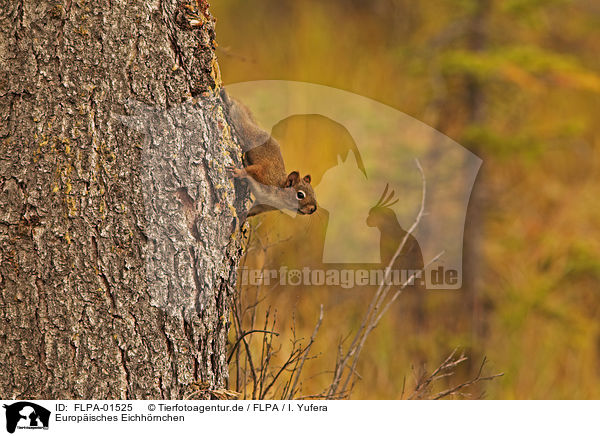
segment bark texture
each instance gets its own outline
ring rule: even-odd
[[[233,287],[240,248],[235,215],[245,194],[237,196],[224,166],[240,164],[239,148],[231,138],[218,93],[219,75],[215,56],[214,23],[203,0],[0,0],[0,362],[0,398],[91,398],[100,399],[204,397],[216,396],[227,383],[226,341],[229,317],[228,297]]]

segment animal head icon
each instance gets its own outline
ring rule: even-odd
[[[396,220],[396,216],[391,207],[399,201],[398,197],[394,200],[395,191],[393,189],[388,195],[389,183],[385,187],[383,193],[377,203],[370,210],[366,222],[369,227],[376,227],[380,228],[391,219]]]

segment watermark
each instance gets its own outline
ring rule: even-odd
[[[340,277],[367,264],[375,264],[380,271],[388,267],[395,271],[425,270],[421,279],[426,289],[459,289],[462,284],[462,259],[465,219],[472,188],[482,161],[467,149],[431,127],[391,107],[353,93],[316,84],[286,81],[256,81],[226,85],[227,92],[250,108],[259,126],[277,140],[288,169],[311,175],[318,207],[313,215],[308,216],[277,213],[263,214],[258,219],[264,221],[256,232],[266,246],[272,247],[265,255],[264,264],[287,266],[289,271],[302,270],[307,265],[318,265],[323,271],[338,270]],[[333,281],[336,273],[330,272]],[[285,280],[288,286],[294,281]]]
[[[355,286],[375,286],[388,279],[380,272],[390,267],[393,286],[401,286],[408,280],[425,289],[458,290],[462,284],[463,237],[467,207],[481,160],[467,149],[429,126],[391,107],[350,92],[311,83],[284,81],[257,81],[225,85],[227,94],[247,106],[252,113],[254,138],[271,138],[278,144],[285,167],[280,169],[282,180],[300,174],[312,189],[293,193],[292,201],[304,201],[314,188],[316,210],[273,208],[273,204],[290,204],[289,199],[272,198],[279,188],[266,189],[262,204],[269,210],[254,217],[254,232],[268,249],[255,259],[247,253],[246,264],[259,271],[265,265],[277,266],[260,277],[289,286],[320,286],[344,289]],[[201,256],[205,251],[205,235],[218,236],[214,244],[224,248],[235,231],[235,219],[224,213],[240,185],[250,187],[252,182],[227,176],[227,168],[235,174],[244,171],[244,164],[223,150],[233,144],[226,121],[228,108],[224,95],[212,94],[168,109],[152,108],[137,102],[129,102],[129,116],[119,118],[129,127],[144,133],[144,142],[141,146],[141,185],[145,208],[144,231],[148,240],[144,250],[149,291],[155,305],[170,308],[176,313],[192,314],[211,304],[210,289],[215,278],[198,277],[198,266],[207,271],[218,271],[222,261],[217,257]],[[215,195],[219,196],[217,209],[206,207],[204,199]],[[241,284],[254,283],[258,273],[249,269]],[[254,203],[248,210],[260,205],[261,197],[254,192]],[[227,222],[211,219],[217,211]],[[277,155],[266,158],[277,161]]]
[[[416,286],[423,287],[428,282],[441,286],[455,286],[459,278],[459,271],[452,269],[445,269],[441,266],[425,271],[418,269],[411,270],[385,269],[340,269],[336,268],[326,269],[314,269],[306,266],[300,269],[291,269],[286,266],[282,266],[278,269],[253,269],[245,267],[240,269],[240,283],[245,286],[272,286],[276,285],[287,286],[317,286],[340,287],[344,289],[350,289],[355,287],[376,286]],[[427,281],[425,277],[427,273],[429,277]]]

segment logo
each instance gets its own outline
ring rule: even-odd
[[[249,108],[258,124],[278,142],[286,164],[304,174],[311,174],[318,207],[314,214],[297,218],[288,214],[265,214],[260,217],[262,225],[253,233],[268,250],[247,263],[249,284],[254,276],[278,280],[279,285],[308,286],[323,282],[329,287],[376,286],[389,280],[396,286],[413,281],[422,289],[452,290],[462,287],[462,256],[465,219],[472,188],[481,164],[480,158],[433,128],[391,107],[358,95],[316,84],[284,81],[257,81],[227,85],[227,92]],[[276,265],[282,268],[265,270],[264,265]],[[382,273],[389,265],[392,274]],[[299,280],[297,270],[305,272]]]
[[[6,410],[6,428],[9,433],[14,433],[16,429],[48,429],[51,412],[43,407],[31,402],[21,401],[8,405],[2,405]]]
[[[276,139],[286,168],[309,175],[318,207],[312,214],[299,213],[297,207],[307,194],[301,190],[290,192],[288,187],[253,184],[254,206],[263,210],[279,209],[281,213],[269,212],[259,215],[260,225],[254,226],[253,237],[263,243],[260,256],[246,259],[247,270],[242,270],[242,282],[251,285],[275,282],[282,286],[320,286],[348,288],[412,284],[419,289],[443,290],[460,289],[462,284],[463,236],[467,209],[473,185],[481,164],[481,159],[435,129],[389,106],[349,92],[315,84],[285,81],[257,81],[226,85],[227,93],[248,107],[255,121],[251,145],[257,148],[265,137]],[[197,294],[195,265],[197,256],[194,246],[202,243],[202,229],[197,228],[196,218],[213,214],[201,201],[210,192],[206,187],[213,183],[219,211],[235,206],[238,218],[245,219],[248,209],[235,199],[244,183],[237,184],[225,171],[216,171],[219,166],[232,166],[237,159],[219,155],[219,144],[232,142],[231,131],[223,124],[208,122],[207,114],[223,114],[219,96],[211,94],[166,110],[131,100],[127,102],[129,116],[114,116],[128,127],[144,134],[144,143],[140,147],[142,193],[145,205],[145,231],[150,243],[144,245],[149,290],[154,305],[170,308],[174,314],[196,314],[196,308],[211,304],[209,292]],[[213,232],[221,238],[218,244],[227,245],[234,223],[214,223]],[[214,162],[218,155],[227,161]],[[208,141],[209,133],[219,139]],[[236,169],[243,167],[238,158]]]

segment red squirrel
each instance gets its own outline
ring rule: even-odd
[[[312,214],[318,209],[314,191],[311,185],[311,176],[307,174],[302,179],[298,171],[292,171],[287,175],[279,144],[272,136],[258,126],[247,106],[230,97],[223,88],[220,95],[228,111],[228,118],[237,135],[240,140],[243,153],[244,169],[234,168],[229,168],[234,177],[247,180],[255,200],[247,216],[253,216],[268,211],[286,209],[296,211],[301,214]]]

